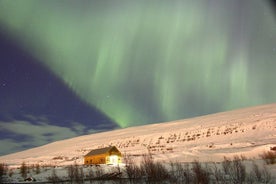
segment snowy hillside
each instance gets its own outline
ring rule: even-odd
[[[258,159],[260,154],[276,146],[276,104],[265,105],[209,115],[165,123],[154,124],[128,128],[105,132],[82,136],[74,138],[51,143],[43,146],[12,154],[0,157],[0,163],[4,162],[10,165],[19,165],[24,161],[29,164],[43,164],[64,165],[76,162],[80,164],[83,163],[83,156],[92,149],[103,147],[110,145],[115,145],[124,154],[137,156],[137,160],[141,154],[150,152],[155,160],[159,160],[167,162],[171,161],[188,162],[196,159],[200,161],[221,161],[224,156],[231,157],[235,155],[242,155],[248,158],[253,158]]]

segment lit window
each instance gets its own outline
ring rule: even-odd
[[[119,160],[118,156],[116,155],[111,155],[110,158],[110,163],[113,164],[118,164]]]

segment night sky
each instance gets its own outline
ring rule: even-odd
[[[177,0],[173,1],[161,0],[132,0],[97,1],[87,0],[80,1],[66,0],[28,0],[22,1],[0,0],[0,155],[15,152],[54,141],[85,134],[145,124],[169,121],[250,106],[276,102],[276,18],[273,1],[247,0]]]

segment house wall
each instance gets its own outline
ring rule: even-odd
[[[102,155],[98,155],[88,156],[84,158],[84,164],[89,164],[87,165],[94,164],[106,164],[106,156],[108,155],[104,154],[100,154]]]
[[[97,155],[89,156],[84,157],[84,163],[85,165],[98,164],[114,164],[111,161],[110,156],[112,156],[108,153],[104,154]],[[118,157],[118,163],[121,163],[121,154],[119,153],[114,153],[111,155],[117,155]]]

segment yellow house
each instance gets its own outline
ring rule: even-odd
[[[122,155],[120,151],[114,146],[109,146],[111,147],[108,147],[97,149],[91,151],[87,154],[84,157],[84,163],[85,165],[98,164],[116,164],[121,163],[121,159]]]

